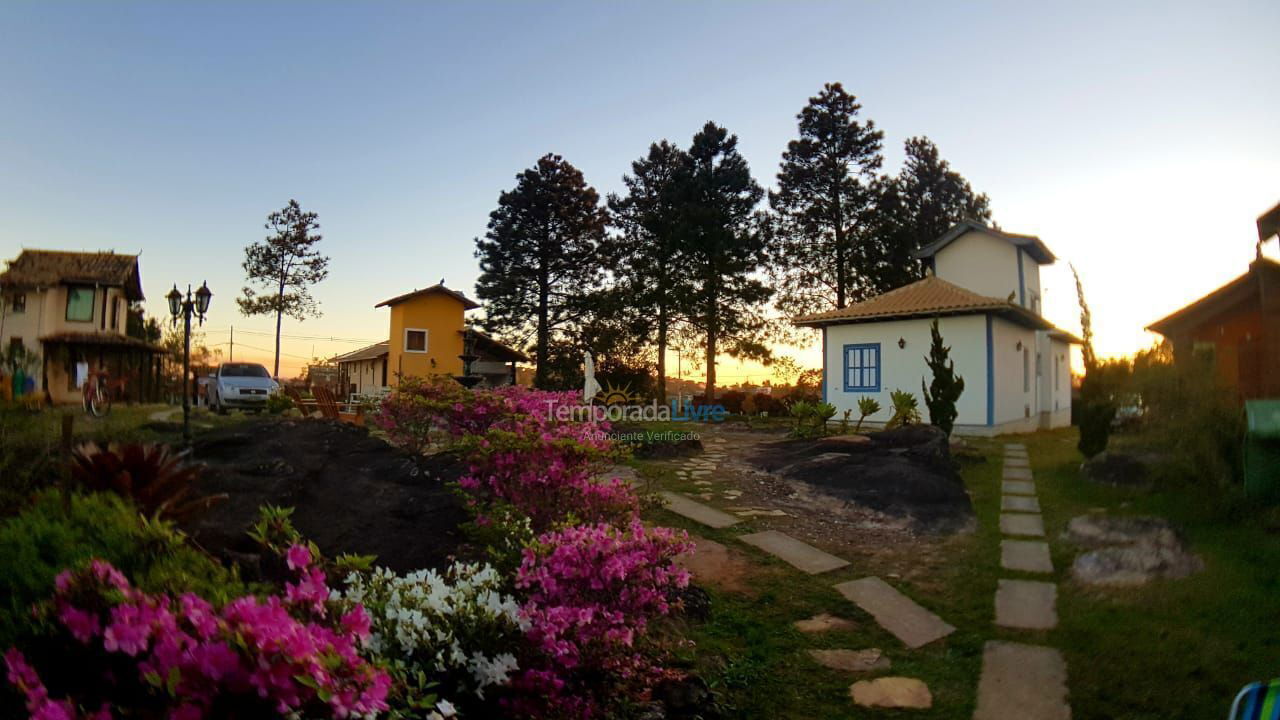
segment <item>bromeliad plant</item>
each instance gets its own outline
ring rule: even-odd
[[[109,491],[132,501],[144,515],[178,521],[188,518],[227,498],[226,494],[193,497],[194,489],[200,478],[201,466],[185,462],[183,455],[172,451],[167,445],[135,443],[103,447],[91,442],[77,447],[72,454],[70,468],[73,481],[88,492]]]
[[[893,415],[885,425],[885,429],[892,429],[909,425],[921,423],[921,418],[916,397],[907,391],[895,390],[890,392],[893,409]]]
[[[65,697],[55,699],[24,654],[13,648],[5,655],[9,680],[23,695],[32,720],[127,717],[184,720],[208,718],[293,716],[312,718],[371,717],[386,710],[391,677],[359,656],[359,646],[369,635],[370,619],[357,603],[338,612],[331,608],[324,573],[313,565],[311,551],[298,544],[289,549],[285,558],[296,579],[285,585],[285,593],[261,599],[251,595],[235,599],[219,610],[193,592],[175,596],[140,592],[112,565],[97,559],[81,570],[63,572],[57,579],[54,600],[42,610],[60,629],[57,648],[47,654],[51,667],[61,671],[56,686]]]

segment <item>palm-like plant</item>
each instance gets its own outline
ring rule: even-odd
[[[132,501],[143,514],[149,517],[178,521],[186,519],[227,498],[227,494],[191,497],[200,476],[201,466],[185,462],[184,453],[175,453],[168,446],[148,443],[111,444],[104,448],[92,442],[77,447],[73,453],[70,465],[72,479],[86,490],[112,492]]]
[[[890,429],[912,424],[917,424],[921,422],[921,418],[916,397],[908,392],[894,389],[891,393],[891,399],[894,409],[894,413],[890,420],[886,423],[885,428]]]
[[[863,396],[858,399],[857,403],[860,416],[854,430],[855,433],[859,432],[862,424],[865,418],[880,411],[881,407],[877,400],[873,397],[869,396]]]

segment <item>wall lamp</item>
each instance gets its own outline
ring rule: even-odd
[[[904,338],[900,337],[897,343],[900,349],[904,349],[905,348],[906,342]]]

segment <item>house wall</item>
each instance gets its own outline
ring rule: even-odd
[[[390,320],[388,384],[392,386],[399,385],[397,375],[423,377],[434,375],[461,375],[462,363],[458,357],[463,351],[462,335],[464,307],[458,300],[443,293],[433,293],[414,298],[391,307]],[[427,353],[405,352],[405,328],[424,328],[428,330]]]
[[[356,393],[374,393],[386,387],[382,384],[382,358],[374,358],[340,363],[341,370],[345,375],[346,386],[342,388],[344,392],[350,391],[350,386],[354,384]],[[388,382],[392,381],[388,370]]]
[[[992,423],[997,426],[1012,424],[1015,429],[1035,429],[1039,423],[1037,399],[1038,388],[1035,373],[1036,331],[1007,321],[992,315],[992,352],[994,387],[994,397]],[[1024,361],[1027,366],[1024,378]]]
[[[916,319],[830,326],[826,329],[824,373],[826,400],[836,406],[838,419],[846,409],[852,409],[854,418],[858,417],[857,402],[860,397],[870,395],[880,403],[881,411],[867,418],[873,423],[883,423],[893,415],[890,390],[907,390],[917,397],[922,416],[927,420],[927,411],[922,394],[921,381],[932,379],[925,360],[931,341],[930,327],[932,319]],[[986,426],[986,327],[984,315],[941,317],[938,326],[945,342],[950,346],[957,373],[965,380],[965,389],[957,404],[957,431],[964,431],[960,426]],[[881,376],[879,392],[845,392],[844,387],[844,345],[879,342]],[[907,341],[904,348],[898,348],[899,337]]]
[[[976,231],[970,231],[950,243],[933,257],[936,276],[951,283],[989,297],[1005,298],[1014,293],[1015,302],[1040,313],[1041,289],[1038,263],[1018,247],[1006,240]],[[1021,282],[1019,271],[1021,263]]]
[[[67,286],[56,286],[51,288],[26,290],[26,308],[24,312],[14,312],[6,299],[0,317],[0,341],[6,349],[14,338],[21,338],[26,349],[44,356],[46,351],[39,341],[40,337],[66,332],[101,333],[127,335],[127,298],[122,287],[95,287],[93,320],[85,322],[67,321],[66,316]],[[58,362],[50,362],[45,370],[49,376],[49,389],[55,401],[78,401],[78,395],[66,389],[67,375]],[[36,389],[44,389],[44,373],[35,368]],[[113,304],[116,309],[114,328],[112,310]]]

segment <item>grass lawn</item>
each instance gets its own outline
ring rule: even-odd
[[[1076,718],[1224,717],[1234,694],[1249,681],[1280,675],[1280,638],[1271,631],[1280,612],[1280,539],[1259,514],[1232,513],[1218,495],[1187,488],[1143,492],[1089,485],[1079,480],[1074,429],[974,442],[989,458],[962,471],[978,517],[978,531],[932,547],[945,555],[924,578],[886,580],[958,628],[953,635],[912,652],[831,587],[846,580],[893,571],[872,557],[854,558],[852,566],[813,578],[733,538],[757,529],[750,521],[719,531],[699,526],[664,510],[651,510],[649,519],[715,540],[751,557],[753,569],[744,592],[708,588],[712,596],[711,618],[686,629],[695,646],[685,656],[718,692],[733,718],[850,718],[867,716],[848,701],[847,687],[860,677],[819,667],[805,652],[808,648],[882,648],[894,664],[886,674],[921,678],[934,694],[933,710],[876,713],[878,717],[971,718],[985,640],[1002,639],[1058,647],[1067,659],[1071,706]],[[1005,440],[1025,443],[1029,450],[1059,583],[1059,628],[1044,632],[1004,630],[993,625],[993,600],[998,578],[1021,576],[999,568],[1000,454]],[[1207,570],[1189,579],[1157,582],[1145,588],[1100,590],[1075,585],[1068,570],[1076,552],[1058,538],[1070,517],[1101,507],[1114,514],[1158,514],[1181,526]],[[791,623],[824,611],[857,621],[854,630],[806,635],[795,630]],[[685,492],[694,489],[660,464],[640,462],[641,472],[657,486]]]
[[[33,487],[44,484],[49,477],[57,475],[55,467],[61,457],[61,431],[64,414],[73,418],[73,443],[92,441],[102,444],[113,442],[156,442],[177,445],[181,443],[181,407],[166,422],[157,423],[150,418],[152,414],[176,409],[171,406],[154,404],[129,406],[115,405],[108,417],[92,418],[77,406],[58,407],[35,412],[15,407],[0,407],[0,514],[23,502]],[[234,412],[224,417],[192,408],[192,434],[197,437],[201,432],[239,422],[246,416]]]

